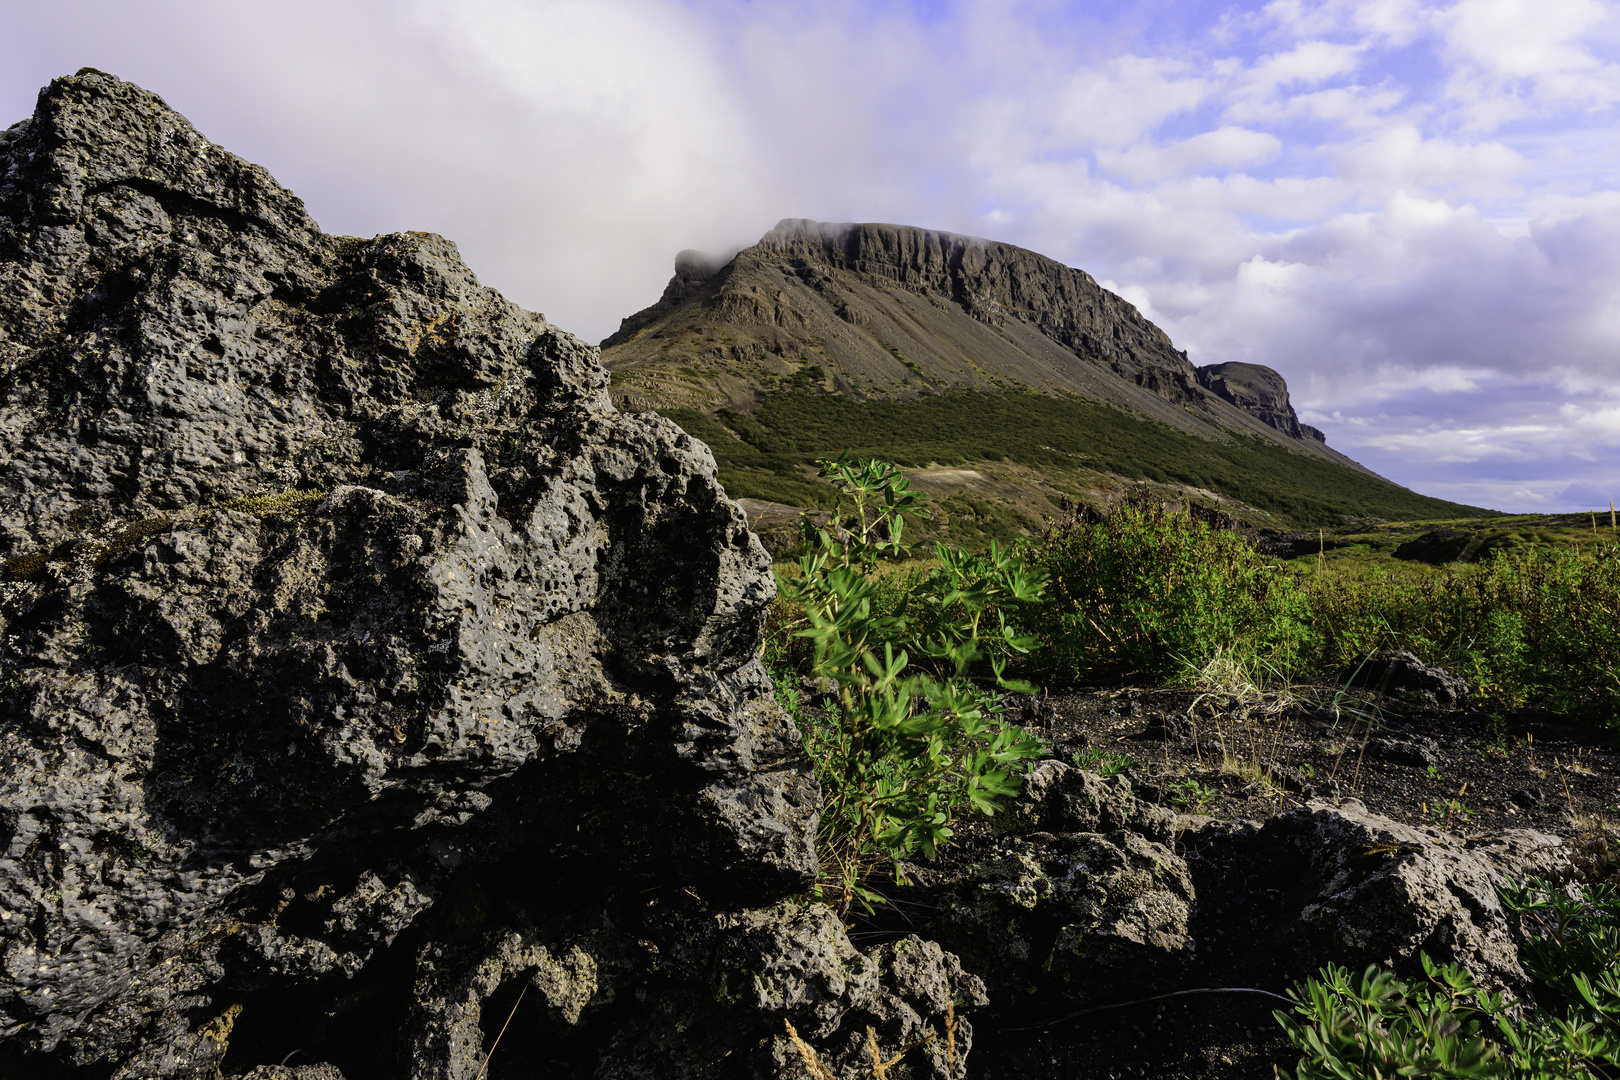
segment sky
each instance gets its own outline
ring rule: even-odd
[[[216,143],[271,170],[328,232],[364,236],[416,228],[449,236],[484,283],[592,342],[659,297],[679,249],[730,250],[753,243],[780,218],[895,222],[1008,241],[1088,271],[1163,327],[1196,365],[1245,360],[1281,371],[1301,416],[1350,457],[1421,493],[1509,511],[1587,510],[1620,498],[1620,0],[1275,0],[1269,3],[958,0],[159,0],[0,0],[0,126],[25,117],[48,79],[92,65],[156,91]]]

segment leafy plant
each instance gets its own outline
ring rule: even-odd
[[[1413,984],[1373,965],[1358,979],[1332,964],[1293,991],[1296,1018],[1278,1010],[1274,1015],[1290,1040],[1303,1053],[1295,1073],[1299,1080],[1358,1080],[1391,1077],[1508,1077],[1517,1080],[1611,1080],[1620,1075],[1620,891],[1608,885],[1586,885],[1575,897],[1553,882],[1533,878],[1522,884],[1498,889],[1504,907],[1519,917],[1527,935],[1519,955],[1525,969],[1539,985],[1537,1007],[1482,990],[1462,967],[1436,964],[1420,953],[1426,984]]]
[[[1450,830],[1454,821],[1466,822],[1474,814],[1459,797],[1455,797],[1431,805],[1423,804],[1430,823],[1443,830]],[[1459,791],[1459,796],[1463,793]]]
[[[1169,785],[1171,802],[1176,805],[1194,812],[1200,812],[1215,799],[1218,793],[1198,780],[1189,778]]]
[[[1583,555],[1567,546],[1499,551],[1479,565],[1454,567],[1441,573],[1400,576],[1349,571],[1305,579],[1315,666],[1323,672],[1344,668],[1355,655],[1370,649],[1401,648],[1466,675],[1490,710],[1512,709],[1539,698],[1558,711],[1612,715],[1620,701],[1620,545],[1602,543]]]
[[[860,885],[880,859],[899,859],[919,850],[930,857],[952,834],[951,823],[966,813],[992,814],[1017,785],[1019,775],[1045,747],[1007,719],[1003,692],[1034,693],[1032,685],[1005,677],[1008,659],[1036,644],[1019,626],[1024,612],[1043,598],[1043,575],[998,546],[980,557],[936,546],[937,569],[906,579],[909,586],[897,607],[884,604],[876,571],[880,560],[906,557],[905,515],[925,513],[925,494],[912,489],[901,471],[883,462],[854,460],[847,454],[821,464],[821,474],[842,492],[841,505],[827,526],[804,521],[806,554],[798,560],[799,575],[782,581],[783,595],[802,610],[802,624],[791,633],[812,646],[808,674],[834,689],[827,713],[800,712],[800,723],[823,790],[821,852],[838,871],[841,915],[858,898],[869,902],[871,894]],[[969,676],[986,675],[987,689]]]
[[[1110,777],[1121,774],[1136,767],[1138,763],[1124,753],[1115,751],[1105,751],[1098,748],[1085,748],[1075,752],[1070,758],[1076,767],[1090,771],[1104,777]]]
[[[1303,1054],[1296,1070],[1297,1080],[1355,1080],[1409,1076],[1491,1077],[1509,1075],[1498,1048],[1481,1037],[1482,1023],[1507,1012],[1502,998],[1479,989],[1465,970],[1453,965],[1435,965],[1426,954],[1419,954],[1428,983],[1417,986],[1373,965],[1356,980],[1342,966],[1330,965],[1293,992],[1298,1020],[1279,1010],[1273,1013],[1287,1036]]]

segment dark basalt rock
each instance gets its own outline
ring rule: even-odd
[[[1443,528],[1428,531],[1413,539],[1404,542],[1396,547],[1393,555],[1399,559],[1437,564],[1461,560],[1473,536],[1465,530]]]
[[[1342,539],[1328,536],[1322,531],[1292,530],[1279,532],[1265,529],[1253,535],[1253,543],[1258,553],[1285,558],[1298,558],[1322,554],[1346,546]]]
[[[928,932],[986,981],[991,1004],[979,1023],[991,1033],[981,1044],[983,1075],[1074,1076],[1060,1060],[1067,1022],[1084,1014],[1200,987],[1250,987],[1281,993],[1334,962],[1356,971],[1377,962],[1410,977],[1421,977],[1419,953],[1467,968],[1482,985],[1524,997],[1530,986],[1517,958],[1518,929],[1497,898],[1497,887],[1530,875],[1569,881],[1576,852],[1556,836],[1524,828],[1468,837],[1393,821],[1352,800],[1315,801],[1257,822],[1226,822],[1168,811],[1145,800],[1152,785],[1134,785],[1123,776],[1105,779],[1049,760],[1037,768],[1033,782],[1011,809],[1018,819],[973,857],[924,875],[932,902]],[[1031,1053],[1039,1045],[1053,1050],[1046,1058]],[[1217,1070],[1212,1075],[1259,1075]]]
[[[1438,565],[1454,562],[1471,563],[1484,562],[1497,553],[1510,553],[1523,548],[1526,542],[1508,531],[1488,530],[1471,531],[1449,528],[1439,528],[1424,533],[1397,546],[1393,553],[1396,558]]]
[[[1570,852],[1558,837],[1524,829],[1465,839],[1439,829],[1402,824],[1367,810],[1357,799],[1338,802],[1312,801],[1305,807],[1274,816],[1260,828],[1229,832],[1219,854],[1206,857],[1194,876],[1219,913],[1239,910],[1234,897],[1221,895],[1235,881],[1251,881],[1257,874],[1276,888],[1265,890],[1254,924],[1244,945],[1258,954],[1283,958],[1285,972],[1295,979],[1314,973],[1313,965],[1329,958],[1354,970],[1372,962],[1416,975],[1419,951],[1437,962],[1455,963],[1469,970],[1481,985],[1525,997],[1529,984],[1518,960],[1516,931],[1497,896],[1497,886],[1530,875],[1556,879],[1570,877]]]
[[[483,1011],[528,989],[529,1025],[605,1076],[706,1076],[734,1050],[767,1054],[790,1017],[837,1053],[872,1022],[891,1057],[961,971],[933,955],[926,1009],[881,958],[861,956],[820,908],[826,947],[867,973],[858,996],[830,987],[758,1002],[714,994],[715,964],[763,964],[728,926],[790,923],[775,902],[812,882],[818,789],[756,656],[772,584],[769,559],[717,482],[709,450],[658,416],[616,414],[595,349],[479,285],[448,240],[418,232],[361,239],[326,236],[270,174],[213,146],[152,93],[89,69],[42,90],[35,115],[0,135],[0,672],[4,785],[0,801],[0,1056],[134,1077],[214,1077],[222,1065],[260,1077],[472,1076],[497,1026]],[[680,1029],[687,1058],[618,1050],[656,1045]],[[649,997],[688,1004],[659,1011],[622,1006]]]
[[[1129,998],[1139,987],[1175,985],[1185,977],[1197,950],[1189,925],[1197,899],[1185,861],[1167,846],[1128,829],[1111,832],[1035,833],[1008,841],[1003,855],[977,862],[938,895],[928,931],[986,981],[992,1000],[1002,1007],[1035,1000],[1047,1007]]]
[[[1346,688],[1370,692],[1393,703],[1432,708],[1454,708],[1465,702],[1471,691],[1466,679],[1446,669],[1426,664],[1407,650],[1376,650],[1359,654],[1344,673]]]
[[[1269,367],[1238,362],[1230,362],[1196,368],[1196,378],[1200,385],[1293,438],[1325,441],[1325,436],[1316,428],[1301,424],[1290,402],[1286,383],[1280,374]]]
[[[1047,759],[1033,769],[1017,797],[993,820],[998,839],[996,855],[969,864],[957,875],[939,882],[929,932],[987,981],[993,1000],[1003,1008],[1037,993],[1048,1008],[1129,993],[1135,986],[1168,984],[1185,972],[1196,950],[1188,926],[1198,900],[1184,860],[1169,847],[1180,830],[1176,813],[1138,798],[1126,776],[1103,777],[1058,761]]]

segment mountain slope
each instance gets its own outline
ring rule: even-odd
[[[1163,331],[1084,272],[1011,245],[896,225],[819,223],[789,219],[727,262],[686,251],[677,257],[675,274],[658,303],[629,317],[603,345],[603,361],[614,373],[613,397],[622,409],[656,409],[692,425],[702,415],[721,462],[753,453],[798,460],[838,448],[799,446],[798,432],[768,430],[760,421],[786,412],[761,408],[788,395],[835,395],[855,403],[910,402],[941,394],[1026,392],[1067,405],[1076,418],[1099,402],[1125,414],[1143,435],[1162,426],[1194,441],[1163,458],[1164,438],[1145,439],[1140,460],[1111,451],[1107,471],[1085,465],[1086,446],[1069,448],[1070,472],[1133,476],[1178,475],[1220,493],[1219,477],[1185,464],[1220,447],[1259,443],[1332,467],[1329,477],[1355,472],[1389,495],[1387,510],[1456,514],[1469,509],[1412,495],[1327,446],[1320,432],[1298,422],[1281,376],[1269,368],[1239,363],[1196,369]],[[1354,513],[1377,513],[1381,501],[1357,498]],[[786,479],[798,468],[784,459],[771,467]],[[1316,500],[1315,516],[1330,512],[1332,497]],[[1039,469],[1049,480],[1065,470],[1049,463]],[[971,430],[975,418],[962,414],[957,420]],[[1324,477],[1314,474],[1309,486],[1320,490]],[[953,436],[932,443],[960,444]]]

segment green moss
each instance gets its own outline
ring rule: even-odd
[[[9,581],[37,580],[45,571],[47,560],[45,554],[36,552],[31,554],[7,560],[4,567],[4,580]]]
[[[369,242],[359,237],[341,235],[332,237],[334,254],[340,259],[347,259],[353,256]]]

